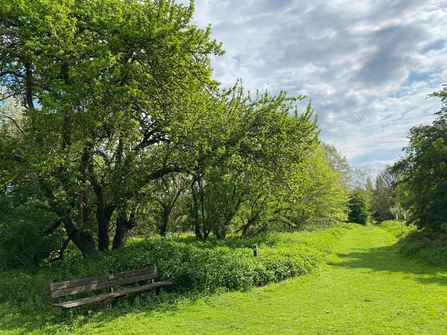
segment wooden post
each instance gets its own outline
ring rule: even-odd
[[[253,244],[253,249],[254,257],[258,257],[258,246],[255,242],[255,244]]]

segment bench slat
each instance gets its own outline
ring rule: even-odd
[[[157,295],[161,287],[172,284],[169,282],[154,282],[154,278],[158,278],[157,268],[147,268],[141,269],[107,275],[86,278],[50,284],[51,298],[59,298],[59,303],[52,304],[54,307],[63,308],[69,308],[86,304],[115,298],[121,296],[150,289],[155,287]],[[64,302],[60,301],[60,297],[107,288],[140,282],[149,280],[152,279],[152,283],[140,286],[120,290],[116,291]]]
[[[104,275],[86,278],[74,280],[55,283],[50,284],[50,291],[57,290],[66,288],[75,287],[100,282],[107,281],[111,279],[117,279],[122,278],[144,274],[150,274],[154,276],[148,279],[157,278],[158,276],[157,268],[146,268],[144,269],[134,270],[130,271],[117,273],[108,275]]]
[[[54,307],[63,308],[70,308],[90,303],[106,300],[110,298],[114,298],[132,293],[143,291],[153,288],[157,288],[172,284],[169,282],[158,282],[141,286],[113,292],[107,293],[91,297],[76,300],[53,304]]]
[[[111,287],[124,285],[148,280],[153,278],[153,276],[150,272],[149,274],[145,274],[137,276],[126,277],[117,279],[115,278],[102,282],[97,282],[90,284],[62,289],[56,290],[51,291],[51,297],[54,298],[81,293],[107,288]]]

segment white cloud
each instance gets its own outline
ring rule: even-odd
[[[332,144],[354,164],[368,166],[374,171],[397,159],[402,147],[407,144],[406,135],[411,126],[430,123],[433,118],[433,113],[440,109],[440,100],[426,98],[427,94],[440,89],[447,81],[447,0],[358,0],[311,0],[229,0],[225,1],[205,0],[196,0],[196,14],[193,22],[202,27],[212,24],[213,37],[222,43],[227,55],[213,58],[214,77],[228,87],[241,77],[245,87],[250,90],[267,89],[273,94],[286,89],[291,95],[306,94],[311,99],[318,116],[323,140]]]

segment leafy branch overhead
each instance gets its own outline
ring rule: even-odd
[[[2,0],[0,8],[0,79],[3,90],[0,130],[0,161],[2,198],[11,209],[0,219],[16,223],[21,209],[26,208],[47,213],[38,221],[42,231],[58,237],[60,259],[69,243],[74,243],[84,257],[124,246],[130,233],[144,234],[154,230],[162,234],[180,229],[193,230],[198,238],[205,238],[212,234],[223,239],[230,231],[240,231],[243,235],[254,234],[275,227],[294,227],[302,225],[318,217],[327,221],[346,218],[346,199],[343,175],[334,170],[323,158],[325,150],[319,142],[316,117],[310,105],[301,114],[295,105],[305,97],[290,97],[284,91],[275,96],[265,93],[249,94],[238,81],[232,88],[223,89],[212,78],[210,57],[224,54],[220,43],[211,38],[211,28],[201,29],[191,23],[194,12],[194,2],[187,6],[166,0],[142,1],[135,0],[67,1],[63,2]],[[14,228],[1,224],[0,229],[13,233]]]

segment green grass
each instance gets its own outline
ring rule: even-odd
[[[400,238],[397,246],[400,253],[410,258],[418,259],[433,265],[447,267],[447,234],[442,234],[430,232],[423,230],[417,230],[415,226],[406,227],[405,222],[399,224],[395,221],[385,221],[380,224],[380,226],[392,234]]]
[[[239,292],[223,294],[190,302],[161,307],[154,311],[142,311],[122,316],[99,325],[95,321],[73,331],[78,334],[262,334],[447,334],[447,274],[445,270],[402,258],[396,253],[395,238],[381,228],[370,226],[353,230],[339,242],[327,266],[314,274],[243,293]]]
[[[152,310],[160,305],[171,306],[180,301],[196,300],[201,296],[209,296],[218,292],[245,290],[309,273],[324,263],[325,259],[331,254],[331,248],[353,225],[342,224],[334,227],[293,233],[276,233],[268,234],[251,239],[230,238],[225,240],[211,240],[200,242],[187,238],[171,240],[149,239],[135,239],[124,249],[97,256],[84,260],[74,257],[56,266],[34,268],[32,272],[17,270],[2,272],[0,278],[0,329],[9,330],[13,333],[68,333],[86,323],[93,322],[101,323],[103,319],[114,319],[122,315],[143,309]],[[127,298],[117,299],[112,305],[105,308],[98,308],[93,305],[80,306],[64,313],[51,307],[52,301],[49,296],[49,283],[129,270],[157,265],[162,276],[160,280],[169,280],[173,284],[163,289],[164,295],[156,298],[151,290],[143,295],[135,294]],[[255,241],[259,246],[259,257],[253,257],[252,245]]]
[[[18,328],[13,314],[0,321],[2,334],[210,334],[447,334],[447,273],[445,268],[432,266],[415,260],[405,258],[397,252],[397,236],[378,226],[366,226],[351,230],[337,243],[326,265],[311,274],[243,292],[230,292],[192,299],[184,298],[175,302],[169,301],[169,295],[162,296],[156,307],[128,308],[119,304],[113,308],[109,307],[92,313],[61,315],[56,314],[42,326],[33,328],[31,324]]]

